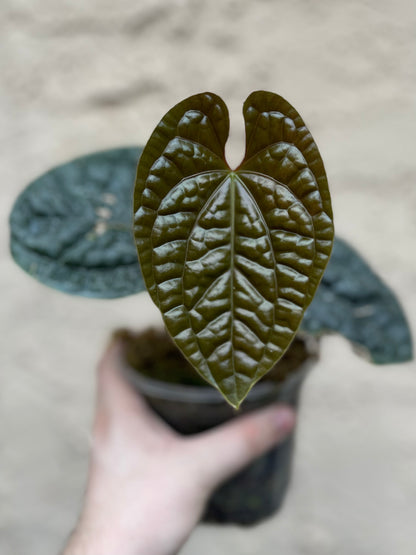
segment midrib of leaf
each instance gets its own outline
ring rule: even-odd
[[[231,234],[230,249],[230,256],[231,260],[230,269],[230,308],[231,316],[231,352],[234,387],[235,391],[237,391],[237,383],[234,352],[234,340],[233,342],[234,334],[234,277],[235,265],[234,263],[235,251],[235,183],[236,177],[233,171],[229,173],[230,180],[230,212],[231,210],[230,219]]]
[[[230,180],[229,192],[230,204],[230,281],[229,285],[230,297],[230,332],[231,354],[231,367],[235,390],[237,393],[237,375],[235,362],[234,339],[235,317],[235,294],[234,290],[235,274],[237,270],[235,267],[236,247],[236,205],[237,183],[242,187],[253,204],[267,234],[269,244],[272,245],[272,239],[270,235],[270,231],[262,213],[258,208],[257,202],[243,180],[235,172],[230,171],[220,183],[215,188],[206,200],[197,217],[192,227],[192,230],[198,222],[201,214],[204,212],[207,205],[228,179]],[[275,271],[275,277],[276,291],[278,291],[277,277],[276,272],[277,264],[273,250],[271,250]],[[186,261],[189,245],[189,238],[186,245],[185,259]],[[182,277],[182,281],[184,277],[185,265]],[[266,348],[266,343],[263,348],[263,353]],[[197,334],[194,338],[198,341]],[[273,318],[275,323],[275,312]],[[254,174],[257,172],[248,172]],[[271,177],[266,176],[269,180]],[[189,237],[192,235],[191,230]]]

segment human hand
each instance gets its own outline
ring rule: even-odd
[[[250,462],[284,439],[293,428],[295,421],[294,411],[286,406],[274,406],[251,413],[203,433],[192,436],[181,436],[165,424],[132,389],[122,376],[123,346],[118,339],[107,348],[98,366],[97,401],[88,483],[81,517],[63,555],[171,555],[177,553],[201,517],[205,504],[216,487]]]

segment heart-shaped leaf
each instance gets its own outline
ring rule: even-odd
[[[108,298],[120,297],[146,290],[141,276],[134,243],[131,216],[131,208],[135,173],[141,149],[133,146],[100,152],[78,158],[49,171],[30,184],[17,199],[10,217],[11,237],[11,252],[16,262],[29,274],[45,284],[65,292],[89,297]]]
[[[243,107],[246,129],[246,153],[242,164],[234,171],[225,162],[224,149],[229,130],[228,111],[223,101],[216,95],[208,93],[192,96],[170,110],[156,128],[143,152],[138,167],[134,200],[136,242],[144,279],[151,296],[161,311],[168,330],[183,353],[203,377],[221,392],[233,406],[238,407],[251,388],[273,365],[288,347],[316,290],[331,252],[333,237],[332,211],[323,163],[313,138],[296,110],[277,94],[260,91],[250,94]]]
[[[336,237],[331,258],[317,292],[302,321],[302,330],[318,335],[330,332],[340,333],[369,355],[373,362],[383,364],[408,361],[412,359],[412,337],[403,310],[392,292],[352,247],[339,238]]]

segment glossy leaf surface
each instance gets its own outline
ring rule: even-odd
[[[132,147],[99,152],[79,158],[53,169],[32,182],[17,199],[10,218],[11,234],[11,252],[16,262],[32,276],[47,285],[68,293],[90,297],[107,298],[121,297],[145,290],[139,267],[132,233],[131,208],[135,173],[141,149]]]
[[[380,364],[403,362],[412,359],[412,343],[411,334],[403,310],[392,292],[372,270],[356,251],[343,240],[336,238],[331,258],[317,292],[302,322],[302,329],[310,333],[318,335],[330,332],[340,333],[356,345],[361,352],[366,352],[373,362]]]
[[[331,252],[333,236],[332,213],[325,171],[318,149],[300,116],[290,104],[276,94],[259,91],[250,95],[243,107],[246,130],[246,153],[242,164],[232,172],[224,159],[224,149],[229,130],[228,109],[218,96],[207,93],[188,98],[170,110],[156,128],[143,152],[138,167],[134,200],[136,242],[145,283],[154,301],[160,309],[169,332],[183,353],[205,379],[220,391],[233,406],[238,407],[256,381],[262,377],[282,355],[290,343],[315,292]]]
[[[341,334],[360,348],[359,352],[367,352],[373,362],[381,364],[406,361],[412,359],[412,345],[411,334],[403,311],[390,288],[376,275],[356,251],[337,236],[334,240],[333,252],[317,292],[302,321],[301,330],[317,335],[334,332]],[[41,257],[27,247],[20,247],[18,238],[30,229],[39,243],[52,244],[62,233],[67,221],[66,217],[59,217],[54,226],[50,223],[55,217],[56,208],[53,199],[57,196],[60,179],[53,184],[42,177],[36,180],[36,195],[41,199],[49,192],[52,196],[43,204],[42,219],[46,224],[41,226],[37,223],[30,224],[32,217],[36,223],[39,218],[38,209],[32,211],[32,185],[22,194],[21,199],[29,199],[24,204],[26,216],[20,215],[20,199],[16,204],[11,218],[12,228],[12,251],[23,267],[28,269],[33,259],[41,265],[33,276],[50,285],[60,290],[74,292],[88,296],[114,297],[124,290],[125,294],[132,294],[144,290],[132,232],[119,234],[118,245],[122,252],[132,252],[134,256],[129,271],[130,277],[118,286],[114,279],[99,282],[102,288],[100,292],[90,287],[75,288],[70,279],[74,268],[68,268],[59,261],[60,250],[57,244],[53,250],[59,258],[53,256]],[[119,212],[118,219],[127,226],[131,223],[132,183],[134,179],[136,163],[140,151],[136,148],[126,148],[91,154],[63,165],[69,169],[75,164],[105,161],[108,179],[117,174],[119,178],[105,185],[117,199]],[[96,193],[94,181],[88,180],[83,182],[84,195],[79,198],[80,203],[90,203]],[[79,234],[84,226],[84,219],[77,214],[73,224],[79,227]],[[100,255],[101,243],[96,241],[90,244],[92,251],[97,248],[96,258]],[[55,265],[52,275],[45,270]],[[104,198],[113,202],[114,196]],[[42,264],[46,264],[46,269],[42,270]],[[45,176],[58,170],[51,170]],[[87,210],[83,207],[80,214]]]

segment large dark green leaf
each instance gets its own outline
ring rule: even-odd
[[[248,97],[243,110],[246,126],[246,154],[241,166],[232,172],[224,159],[224,148],[229,132],[228,110],[220,98],[210,93],[196,95],[185,100],[169,111],[156,128],[142,154],[138,168],[134,200],[136,244],[146,285],[176,343],[200,374],[221,392],[232,405],[238,407],[256,381],[262,377],[282,355],[290,343],[315,292],[330,255],[333,237],[332,214],[326,176],[318,149],[300,116],[292,106],[278,95],[259,90]]]
[[[51,170],[30,184],[16,201],[10,218],[11,232],[11,252],[16,262],[32,276],[45,284],[65,292],[89,297],[112,298],[128,295],[145,290],[138,263],[132,232],[131,208],[135,173],[141,148],[131,147],[100,152],[79,158]]]
[[[336,238],[331,258],[315,297],[307,311],[301,328],[313,334],[322,334],[328,332],[340,333],[369,354],[373,361],[380,364],[406,361],[412,359],[412,341],[410,331],[401,307],[391,291],[361,258],[357,252],[341,239]]]
[[[141,276],[132,234],[123,230],[131,224],[132,187],[139,148],[124,148],[89,155],[64,165],[64,175],[68,176],[69,191],[54,176],[58,169],[53,170],[37,180],[24,192],[16,203],[11,217],[12,229],[12,250],[17,261],[29,272],[31,264],[35,277],[58,289],[88,296],[113,297],[142,291],[144,286]],[[402,310],[393,293],[346,242],[335,237],[332,256],[316,294],[302,321],[301,329],[310,333],[319,335],[330,332],[340,333],[369,354],[374,363],[392,363],[410,360],[412,356],[412,344],[410,331]],[[97,269],[82,270],[83,249],[78,250],[80,258],[74,266],[61,262],[59,242],[66,229],[67,218],[62,210],[68,196],[77,192],[71,204],[80,206],[71,223],[76,236],[81,235],[85,225],[84,213],[95,214],[103,190],[97,192],[97,181],[90,178],[79,181],[74,177],[85,174],[78,169],[93,163],[98,171],[102,164],[106,170],[102,184],[105,191],[111,188],[110,196],[103,197],[112,205],[117,198],[117,220],[123,223],[123,229],[117,235],[117,244],[112,247],[132,254],[132,264],[121,268],[121,284],[117,282],[116,268],[108,269],[107,280],[88,278],[90,271],[94,274]],[[102,253],[104,243],[96,240],[90,243],[89,256],[98,258]],[[49,245],[49,256],[37,254],[36,250],[25,245],[28,240],[40,244],[43,251]],[[82,283],[77,276],[81,270],[85,277]],[[32,203],[40,201],[41,209]],[[46,177],[52,174],[52,181]],[[87,227],[91,229],[92,222]]]

